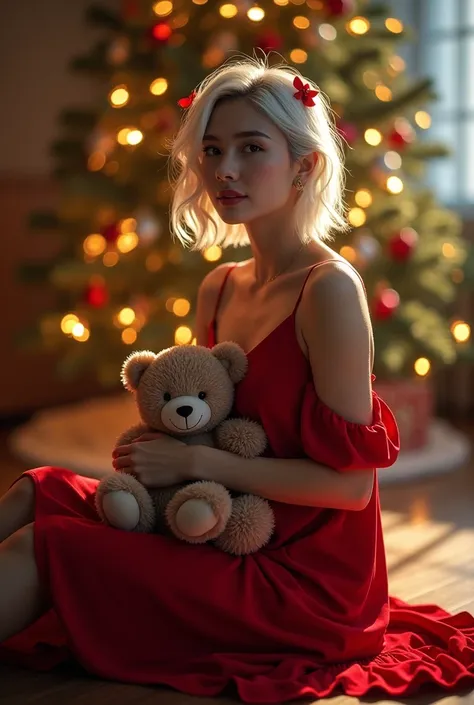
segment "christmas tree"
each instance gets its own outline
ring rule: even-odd
[[[25,263],[22,274],[30,281],[44,278],[57,292],[57,310],[45,313],[34,331],[29,331],[28,344],[60,350],[58,374],[73,377],[89,366],[105,387],[118,384],[122,361],[133,349],[159,350],[170,345],[194,342],[193,327],[197,288],[203,277],[221,258],[243,260],[251,255],[246,247],[223,252],[216,245],[201,253],[184,248],[170,236],[168,224],[171,189],[168,171],[169,146],[186,108],[186,97],[207,74],[234,55],[265,54],[270,64],[285,61],[316,82],[331,101],[337,127],[345,142],[347,174],[347,215],[352,230],[334,240],[333,247],[358,268],[367,284],[376,344],[375,374],[382,379],[428,375],[471,351],[469,323],[457,319],[455,308],[458,288],[472,284],[472,256],[460,235],[461,225],[456,215],[438,204],[422,180],[427,160],[447,154],[443,145],[431,144],[423,134],[431,125],[426,106],[434,98],[430,81],[410,79],[397,49],[408,33],[386,6],[343,0],[271,0],[222,2],[215,0],[123,0],[117,13],[92,5],[86,19],[103,30],[103,39],[85,56],[73,59],[71,70],[85,72],[104,86],[102,105],[67,109],[60,116],[61,137],[53,146],[56,178],[61,182],[61,196],[57,211],[32,213],[31,228],[58,231],[63,245],[54,259],[40,264]]]

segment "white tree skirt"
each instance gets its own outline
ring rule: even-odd
[[[49,465],[61,466],[83,474],[98,475],[104,471],[112,470],[111,453],[117,436],[130,426],[140,421],[132,394],[122,393],[112,397],[100,398],[39,412],[28,422],[14,431],[9,438],[11,450],[32,466]],[[429,430],[429,440],[425,447],[416,451],[402,452],[393,467],[378,471],[380,484],[410,480],[421,476],[453,471],[466,462],[470,454],[470,443],[466,437],[443,420],[434,419]]]

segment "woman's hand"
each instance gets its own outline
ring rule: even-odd
[[[181,441],[165,434],[155,433],[146,433],[137,438],[130,444],[116,447],[112,453],[114,469],[133,475],[140,482],[146,487],[153,488],[166,487],[183,482],[192,478],[193,462],[193,446],[189,446]]]

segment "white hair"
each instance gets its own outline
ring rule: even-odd
[[[184,245],[201,251],[212,245],[235,246],[249,245],[249,240],[244,224],[226,224],[217,213],[204,187],[199,171],[199,159],[202,149],[202,139],[214,108],[220,99],[244,97],[279,128],[287,140],[290,156],[293,161],[314,152],[318,152],[318,160],[295,204],[295,224],[298,235],[302,241],[332,239],[332,230],[344,231],[349,227],[345,218],[343,200],[345,177],[342,141],[334,124],[328,99],[320,92],[315,99],[316,106],[308,107],[294,97],[293,81],[296,74],[314,90],[320,90],[315,84],[292,67],[284,64],[269,67],[266,58],[245,57],[229,60],[205,78],[195,90],[194,100],[183,116],[180,128],[172,143],[169,164],[170,181],[174,189],[170,213],[170,230]]]

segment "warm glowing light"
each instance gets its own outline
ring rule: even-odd
[[[182,317],[186,316],[189,312],[191,307],[189,301],[185,299],[179,298],[174,301],[172,308],[173,313],[177,316]]]
[[[310,20],[307,17],[303,16],[295,16],[293,19],[293,25],[298,29],[305,29],[309,28],[310,24]]]
[[[60,324],[61,330],[65,334],[70,335],[76,325],[79,321],[78,317],[74,314],[66,314],[62,319]]]
[[[117,135],[117,141],[122,145],[126,145],[127,143],[127,139],[128,135],[131,131],[134,128],[126,127],[121,129],[120,130]]]
[[[395,55],[389,59],[389,65],[391,69],[397,73],[401,72],[405,69],[406,65],[405,61],[400,57],[401,56]]]
[[[136,219],[132,218],[126,218],[121,221],[120,226],[120,231],[123,233],[133,232],[135,231],[137,227],[137,223]]]
[[[382,140],[382,135],[377,129],[373,128],[368,128],[364,134],[364,138],[367,143],[372,146],[376,146],[380,144]]]
[[[206,260],[211,262],[216,261],[220,259],[222,255],[222,248],[216,245],[212,245],[204,251],[203,256]]]
[[[397,169],[401,168],[402,162],[401,155],[394,151],[388,151],[384,156],[384,162],[388,169]]]
[[[417,111],[414,117],[416,123],[420,128],[424,129],[428,129],[431,125],[431,116],[425,111]]]
[[[120,310],[118,315],[118,319],[121,324],[125,326],[129,326],[135,321],[136,317],[135,311],[131,307],[126,307]]]
[[[153,10],[156,15],[161,17],[169,15],[173,10],[173,3],[168,0],[163,0],[156,2],[154,6],[153,5]]]
[[[265,11],[261,8],[257,6],[255,6],[250,8],[247,12],[247,18],[254,22],[259,22],[263,20],[265,16]]]
[[[118,253],[113,251],[111,251],[104,253],[102,260],[103,264],[107,267],[111,267],[115,266],[118,262],[119,261],[119,257]]]
[[[91,234],[84,239],[83,248],[85,253],[90,256],[97,256],[101,254],[105,251],[107,243],[104,237],[100,234]]]
[[[367,189],[361,189],[356,192],[355,197],[355,201],[357,205],[363,208],[367,208],[371,205],[373,200],[371,192]]]
[[[274,4],[280,7],[283,7],[288,5],[289,4],[289,0],[273,0]]]
[[[393,33],[397,34],[402,32],[403,30],[403,23],[399,20],[395,18],[387,18],[385,21],[385,25],[388,30]]]
[[[154,95],[163,95],[168,88],[168,82],[164,77],[159,77],[151,83],[149,88],[150,92]]]
[[[346,259],[348,261],[352,263],[355,263],[357,259],[357,254],[356,250],[352,247],[347,245],[341,247],[339,251],[340,255]]]
[[[138,235],[134,232],[127,232],[129,233],[124,233],[119,236],[116,242],[116,246],[119,251],[123,253],[127,253],[131,251],[136,248],[139,243]]]
[[[103,152],[97,151],[90,154],[88,158],[88,169],[91,171],[100,171],[104,166],[106,162],[106,154]]]
[[[143,134],[140,130],[136,129],[131,129],[127,134],[126,139],[126,143],[130,145],[136,145],[140,143],[143,139]]]
[[[457,251],[453,244],[448,242],[444,242],[442,246],[442,254],[447,258],[454,258],[456,255]]]
[[[463,321],[455,321],[451,326],[451,331],[453,336],[458,343],[463,343],[467,342],[470,338],[471,333],[471,329],[469,324]]]
[[[145,262],[145,266],[148,271],[153,272],[157,272],[163,267],[164,263],[164,258],[160,253],[156,252],[151,252],[147,257]]]
[[[425,376],[429,373],[431,366],[430,362],[427,358],[421,357],[416,360],[414,364],[414,368],[416,373],[420,376]]]
[[[302,49],[298,48],[296,48],[290,51],[290,58],[293,63],[299,64],[304,63],[307,61],[308,55],[306,51]]]
[[[395,176],[391,176],[387,179],[386,186],[387,190],[393,194],[398,194],[402,192],[404,187],[403,182],[399,177]]]
[[[71,332],[73,338],[79,342],[85,342],[89,339],[90,335],[90,331],[81,323],[77,322],[74,326]]]
[[[375,94],[378,99],[384,102],[389,102],[392,98],[392,93],[390,89],[386,86],[382,85],[378,85],[375,89]]]
[[[126,328],[121,332],[121,337],[122,341],[126,344],[134,344],[137,339],[137,332],[135,329],[131,328]]]
[[[318,31],[322,38],[328,41],[332,41],[336,39],[337,35],[337,31],[334,26],[329,24],[324,23],[319,26]]]
[[[359,16],[351,19],[347,26],[350,33],[357,35],[362,35],[368,32],[370,28],[370,22],[364,17]]]
[[[351,225],[358,227],[362,225],[366,222],[366,214],[362,208],[355,207],[349,210],[348,219]]]
[[[113,107],[118,108],[126,105],[129,100],[130,96],[129,92],[125,85],[121,85],[113,89],[109,96],[110,103]]]
[[[234,4],[230,3],[226,3],[221,5],[219,9],[219,13],[223,18],[228,19],[232,18],[236,16],[238,12],[238,8]]]
[[[380,82],[380,77],[377,71],[371,70],[365,70],[362,75],[363,81],[367,88],[374,90]]]
[[[193,334],[190,328],[186,326],[181,326],[176,329],[175,334],[175,344],[182,345],[189,344],[193,338]]]

